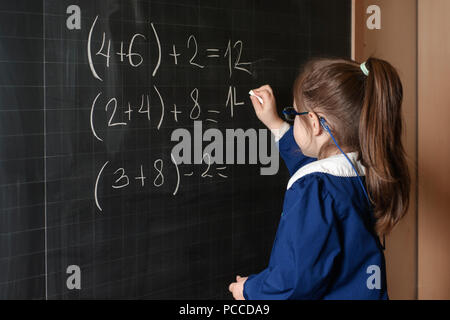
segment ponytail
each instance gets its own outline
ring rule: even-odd
[[[365,80],[364,95],[359,124],[359,143],[361,150],[361,161],[366,169],[366,183],[370,199],[373,205],[376,222],[375,229],[378,234],[383,236],[391,231],[392,229],[405,214],[409,204],[410,178],[404,150],[402,143],[402,110],[403,88],[396,70],[386,61],[370,57],[364,65],[369,73]]]

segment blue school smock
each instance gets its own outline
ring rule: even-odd
[[[381,244],[374,230],[373,212],[369,206],[355,172],[342,154],[319,160],[304,156],[295,141],[292,126],[281,138],[278,145],[280,153],[291,174],[284,200],[283,209],[271,253],[268,267],[259,273],[250,275],[244,284],[243,296],[246,300],[308,299],[388,299],[386,280],[385,260]],[[357,153],[347,153],[364,182],[364,167],[356,160]]]

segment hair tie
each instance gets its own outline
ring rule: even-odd
[[[364,74],[367,76],[369,75],[369,71],[366,66],[366,62],[365,62],[361,64],[360,67]]]

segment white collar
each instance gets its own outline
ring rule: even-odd
[[[288,183],[287,190],[298,180],[304,176],[315,172],[319,172],[329,174],[334,176],[347,177],[356,177],[357,175],[348,161],[343,154],[340,154],[323,159],[312,162],[300,168],[290,179]],[[351,153],[346,153],[347,157],[351,160],[357,171],[360,176],[365,176],[365,168],[357,159],[358,152],[353,152]]]

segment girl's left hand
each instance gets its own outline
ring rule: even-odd
[[[244,284],[248,277],[240,277],[238,274],[236,277],[236,282],[231,283],[229,286],[229,290],[232,294],[234,299],[237,300],[245,300],[243,293]]]

